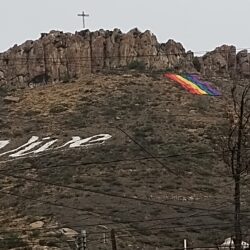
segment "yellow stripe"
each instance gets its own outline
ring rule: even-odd
[[[198,91],[200,91],[198,92],[204,95],[207,95],[207,93],[201,89],[196,85],[190,81],[186,79],[179,75],[177,75],[175,76],[183,81],[187,84],[191,86]]]
[[[180,79],[186,83],[190,85],[195,89],[199,91],[199,93],[203,95],[207,95],[207,93],[201,89],[196,85],[190,81],[186,79],[179,75],[176,75],[176,77]]]

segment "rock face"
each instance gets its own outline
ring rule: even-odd
[[[227,74],[232,71],[236,69],[236,47],[232,46],[223,45],[223,46],[217,48],[213,51],[206,54],[202,57],[202,61],[201,72],[206,75]]]
[[[250,55],[247,50],[242,50],[237,54],[235,46],[224,45],[217,48],[213,51],[207,53],[199,59],[200,66],[200,70],[202,74],[211,76],[218,75],[228,76],[232,76],[236,74],[246,77],[250,76]]]
[[[52,31],[50,34],[42,34],[42,37],[36,41],[27,41],[20,46],[15,46],[6,52],[1,54],[0,55],[0,82],[17,85],[21,85],[41,83],[49,81],[65,81],[68,79],[79,77],[90,71],[91,65],[90,54],[91,52],[89,39],[78,35],[66,34],[59,32]],[[81,58],[89,58],[84,60]]]
[[[23,44],[19,46],[16,45],[4,53],[0,53],[0,85],[12,85],[22,87],[29,85],[41,84],[49,82],[66,82],[70,80],[83,77],[87,74],[105,70],[115,69],[127,67],[132,68],[140,67],[148,69],[161,70],[166,70],[171,69],[177,71],[200,72],[205,75],[230,75],[238,73],[244,76],[250,76],[250,56],[246,50],[244,50],[236,54],[236,47],[224,45],[198,58],[190,51],[186,52],[183,46],[173,40],[160,44],[157,40],[156,36],[149,31],[141,32],[137,29],[134,29],[125,34],[118,29],[112,31],[107,31],[101,30],[94,32],[86,30],[74,34],[57,31],[41,34],[41,38],[35,41],[27,41]]]
[[[237,62],[237,68],[238,72],[245,76],[250,76],[250,55],[247,50],[243,50],[238,53],[236,58]]]
[[[144,68],[151,69],[182,68],[183,69],[193,68],[192,59],[193,61],[193,54],[189,52],[187,54],[181,44],[171,40],[163,44],[158,43],[156,36],[149,31],[141,33],[138,29],[134,29],[125,34],[116,28],[114,31],[108,31],[100,30],[95,32],[91,32],[87,30],[73,34],[56,31],[52,31],[48,33],[41,34],[41,38],[35,41],[27,41],[23,44],[19,46],[15,46],[4,53],[0,53],[0,84],[9,84],[23,86],[50,82],[67,81],[76,78],[80,78],[89,73],[99,71],[105,69],[114,69],[122,67],[126,67],[135,62],[142,64]]]

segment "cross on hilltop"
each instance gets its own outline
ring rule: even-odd
[[[85,17],[89,17],[89,14],[85,14],[85,13],[83,10],[81,14],[78,14],[78,16],[82,17],[83,21],[83,28],[85,28]]]

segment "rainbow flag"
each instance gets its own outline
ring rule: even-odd
[[[189,74],[185,74],[181,75],[170,73],[166,73],[164,76],[178,83],[185,89],[189,91],[190,93],[198,95],[204,95],[217,96],[221,96],[221,93],[212,87],[210,83],[201,81],[196,75]]]

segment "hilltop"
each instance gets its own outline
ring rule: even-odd
[[[126,33],[122,33],[118,28],[112,31],[106,30],[102,30],[91,32],[88,30],[81,31],[74,34],[57,31],[52,31],[48,33],[42,33],[40,39],[33,41],[29,40],[21,45],[16,45],[5,52],[0,54],[0,85],[12,85],[22,87],[29,85],[35,85],[44,83],[63,82],[69,81],[81,78],[88,74],[108,70],[113,70],[138,67],[152,71],[159,70],[173,70],[183,72],[197,72],[207,76],[221,75],[225,77],[238,75],[248,77],[250,73],[250,57],[247,50],[238,51],[235,46],[229,45],[223,45],[210,52],[202,56],[195,56],[192,51],[186,51],[182,44],[171,39],[165,43],[159,43],[155,35],[149,31],[141,32],[136,28]]]

